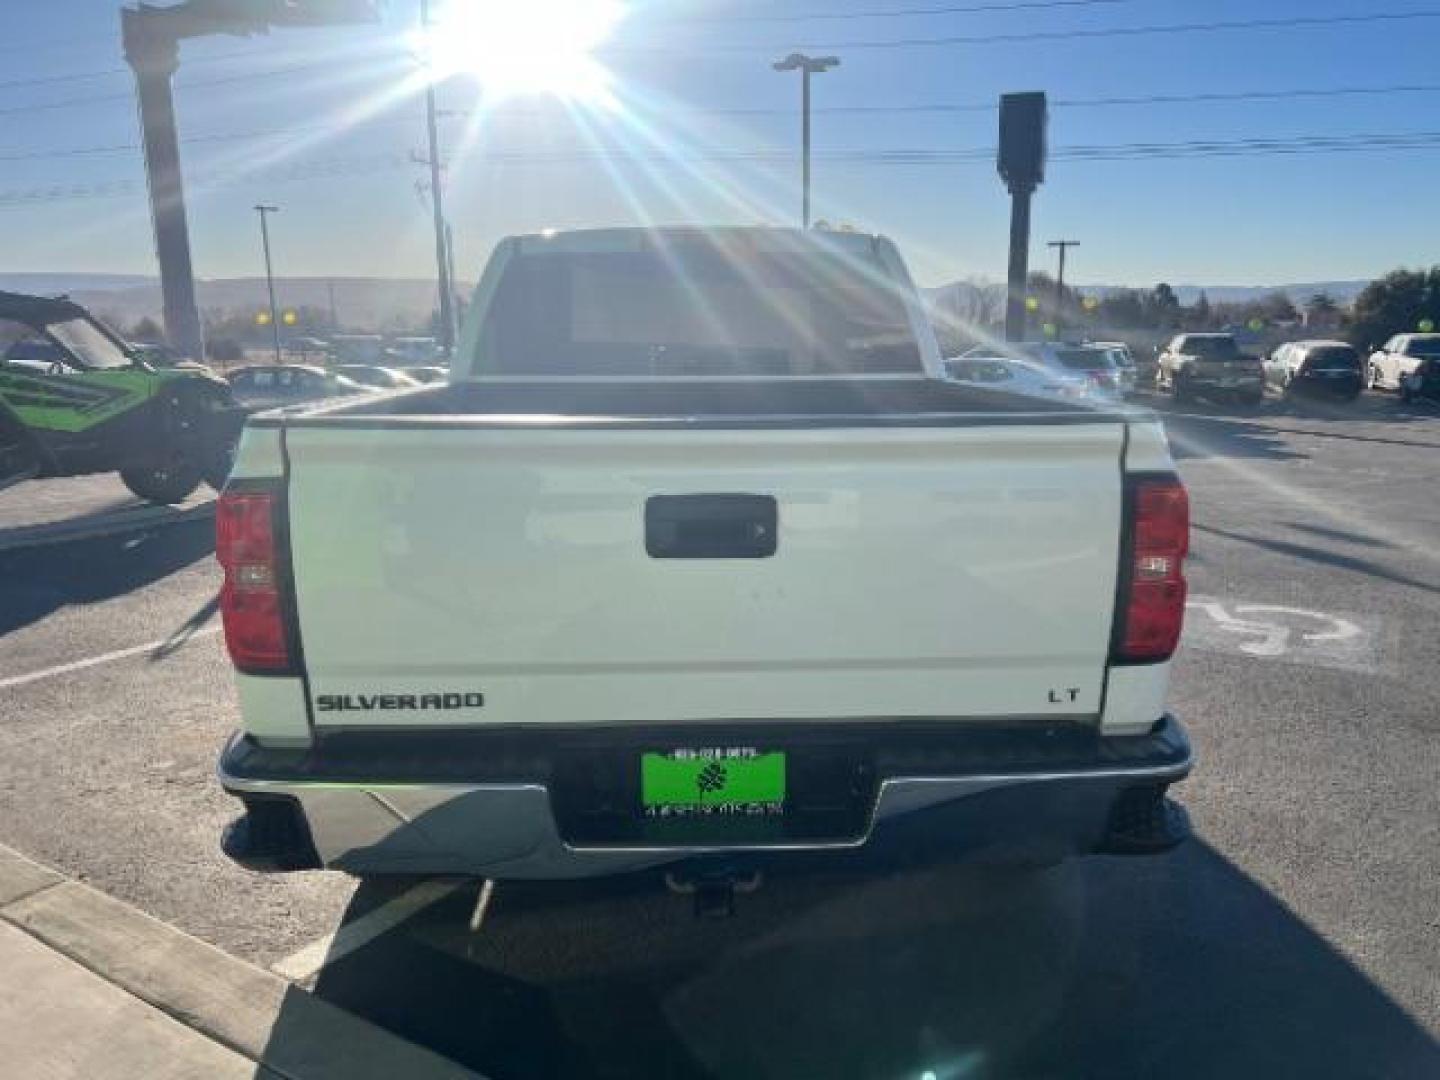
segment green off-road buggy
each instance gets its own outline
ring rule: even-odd
[[[148,364],[120,337],[73,301],[0,292],[0,487],[21,478],[63,476],[116,471],[133,494],[157,504],[182,502],[203,480],[218,489],[228,474],[243,415],[235,406],[227,384],[200,368],[155,369]]]

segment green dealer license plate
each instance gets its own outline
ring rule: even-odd
[[[786,793],[786,753],[745,747],[687,748],[641,755],[641,797],[643,812],[649,817],[717,816],[722,815],[757,816],[782,814]]]

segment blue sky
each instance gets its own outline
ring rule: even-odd
[[[635,0],[606,55],[622,109],[575,119],[560,105],[526,98],[491,105],[469,142],[463,114],[443,119],[459,275],[473,279],[497,236],[549,227],[657,223],[790,224],[798,214],[798,80],[770,71],[769,61],[797,47],[837,52],[843,65],[815,80],[815,215],[894,236],[923,283],[1003,274],[1008,204],[990,160],[903,164],[826,159],[837,152],[970,151],[994,144],[994,110],[847,112],[830,109],[985,105],[1007,90],[1046,90],[1052,98],[1052,147],[1438,132],[1440,17],[1279,28],[930,45],[937,38],[1048,34],[1222,21],[1440,11],[1415,0],[1217,1],[1135,0],[912,16],[764,22],[755,16],[1013,4],[1024,0]],[[381,25],[187,42],[177,85],[197,276],[222,278],[261,271],[253,203],[281,204],[273,229],[278,271],[290,275],[429,275],[433,257],[422,169],[406,159],[423,145],[421,102],[393,94],[408,68],[402,31],[415,20],[414,0],[390,0]],[[1105,161],[1053,161],[1035,205],[1035,264],[1050,265],[1043,241],[1061,235],[1083,242],[1071,256],[1072,281],[1259,284],[1375,275],[1396,266],[1440,262],[1440,222],[1434,209],[1440,145],[1431,150]],[[154,272],[132,88],[120,54],[116,0],[12,0],[4,5],[0,89],[0,226],[5,232],[0,271]],[[1057,102],[1196,94],[1343,90],[1405,86],[1437,89],[1234,101],[1098,106]],[[441,86],[442,109],[459,114],[475,108],[477,88],[462,78]],[[588,136],[612,148],[609,162],[572,154]],[[355,110],[373,112],[363,123],[341,124]],[[904,39],[921,45],[872,47]]]

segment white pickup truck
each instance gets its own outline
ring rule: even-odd
[[[1030,862],[1080,853],[1165,851],[1186,836],[1184,816],[1165,794],[1192,766],[1188,738],[1166,708],[1169,663],[1182,627],[1189,510],[1159,423],[1148,413],[1016,395],[942,380],[937,345],[897,249],[882,237],[769,230],[612,230],[511,238],[498,245],[475,295],[449,384],[264,413],[250,418],[217,514],[223,617],[244,723],[222,752],[220,782],[245,808],[223,839],[229,856],[250,867],[560,879],[666,867],[673,883],[753,873],[785,860],[882,866],[989,851]]]

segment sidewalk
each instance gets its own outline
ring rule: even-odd
[[[475,1076],[442,1058],[312,996],[272,974],[238,960],[135,909],[39,865],[0,844],[0,1072],[29,1080],[186,1080],[248,1078],[259,1080],[335,1080],[372,1077],[424,1079]]]

